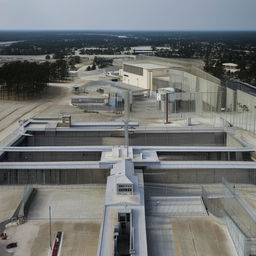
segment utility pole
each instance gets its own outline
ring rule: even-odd
[[[128,156],[129,138],[129,127],[130,109],[130,93],[128,90],[123,93],[124,97],[124,121],[123,119],[124,125],[124,135],[125,139],[124,143],[126,150],[126,154],[128,158]]]
[[[123,92],[124,100],[124,118],[125,120],[129,120],[130,116],[130,93],[128,90]]]
[[[168,124],[169,122],[168,115],[169,117],[169,95],[168,91],[165,95],[165,123]]]
[[[123,120],[124,124],[125,139],[125,143],[124,143],[127,148],[129,145],[129,133],[128,126],[129,128],[128,124],[129,126],[129,120]]]
[[[51,252],[52,250],[52,240],[51,237],[52,239],[52,234],[51,219],[51,206],[49,206],[49,241]]]

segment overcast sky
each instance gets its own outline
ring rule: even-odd
[[[256,30],[256,0],[0,0],[0,29],[74,29],[93,30],[97,29],[134,30],[234,30]]]

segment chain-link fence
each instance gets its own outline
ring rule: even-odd
[[[182,92],[168,93],[160,95],[155,94],[148,98],[132,100],[132,110],[131,115],[133,119],[139,120],[142,118],[160,119],[164,122],[168,121],[170,122],[180,120],[186,120],[189,118],[193,119],[191,125],[198,124],[217,127],[224,126],[232,126],[256,133],[256,99],[249,97],[244,100],[244,104],[241,98],[238,102],[235,95],[227,95],[226,91],[221,92]],[[234,104],[230,104],[231,101]]]
[[[254,106],[254,99],[247,99],[246,104],[241,103],[237,102],[235,106],[228,104],[229,101],[225,92],[218,92],[196,93],[192,93],[174,93],[170,98],[169,103],[170,118],[172,114],[177,117],[185,118],[189,117],[194,118],[198,118],[202,122],[210,124],[214,126],[232,126],[246,130],[255,133],[256,131],[256,110]],[[232,101],[236,102],[234,98]]]
[[[134,99],[132,103],[132,107],[130,115],[133,120],[139,121],[147,119],[158,119],[162,121],[163,121],[165,117],[165,113],[161,108],[161,102],[157,101],[156,97],[155,96],[151,96],[151,97],[140,98]]]
[[[183,118],[192,117],[203,118],[207,120],[212,124],[216,124],[216,118],[217,118],[216,114],[220,114],[225,108],[225,102],[223,98],[223,93],[220,92],[216,93],[215,92],[211,93],[184,92],[183,92],[179,93],[171,93],[167,95],[164,103],[165,105],[165,111],[167,107],[168,109],[170,117],[177,118]],[[168,107],[166,105],[166,101],[168,97]]]
[[[226,224],[235,247],[238,255],[243,256],[255,255],[256,251],[256,217],[254,209],[246,202],[244,198],[239,195],[236,191],[236,185],[228,182],[224,178],[222,179],[223,187],[216,187],[212,190],[211,188],[207,187],[202,187],[202,197],[208,211],[218,217],[223,218]]]
[[[226,189],[225,195],[223,199],[224,210],[225,214],[225,219],[230,233],[236,248],[239,256],[246,255],[255,255],[256,251],[256,217],[254,209],[235,191],[235,185],[231,184],[224,179],[223,178],[223,183]]]

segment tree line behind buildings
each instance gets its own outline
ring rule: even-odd
[[[0,97],[3,99],[8,99],[12,98],[19,99],[25,99],[33,97],[38,97],[46,88],[49,82],[59,82],[67,79],[69,74],[69,66],[65,60],[58,60],[52,63],[48,62],[41,63],[31,62],[17,62],[7,63],[0,67]]]

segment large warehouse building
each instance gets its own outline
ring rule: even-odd
[[[154,92],[159,92],[163,88],[172,88],[174,93],[170,99],[170,111],[172,112],[176,111],[191,112],[195,111],[199,113],[209,109],[211,110],[220,111],[225,105],[225,95],[224,90],[218,78],[214,77],[203,70],[203,62],[199,60],[168,59],[146,56],[138,56],[136,60],[124,62],[121,72],[123,82],[131,85],[150,90],[154,96]],[[161,104],[163,112],[165,108],[165,104],[163,100]],[[184,93],[182,95],[178,93]]]
[[[129,84],[140,87],[145,89],[154,90],[153,85],[153,78],[157,76],[164,76],[168,75],[168,67],[166,66],[160,65],[143,62],[141,63],[127,63],[123,64],[123,82]]]
[[[220,80],[203,71],[203,65],[202,61],[198,60],[165,59],[163,58],[144,56],[138,56],[136,60],[131,61],[123,63],[123,68],[121,72],[123,82],[129,84],[151,90],[151,91],[155,91],[163,87],[172,87],[180,91],[187,92],[215,92],[219,90],[220,84]]]

